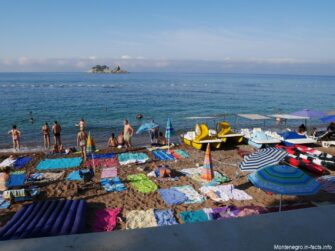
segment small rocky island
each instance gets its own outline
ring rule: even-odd
[[[124,70],[123,71],[119,65],[113,69],[105,65],[97,65],[93,67],[89,70],[89,73],[105,73],[118,74],[129,73],[128,71]]]

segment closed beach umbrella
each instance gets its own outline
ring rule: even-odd
[[[209,182],[213,180],[214,176],[213,166],[211,156],[210,144],[208,144],[207,147],[205,155],[204,162],[201,172],[201,178],[204,180]]]
[[[95,142],[94,142],[93,138],[90,133],[91,132],[89,132],[86,145],[86,151],[87,153],[91,153],[92,157],[93,169],[95,174],[95,170],[94,157],[93,155],[96,150]]]
[[[141,134],[139,133],[147,132],[152,129],[159,127],[159,125],[158,124],[153,122],[148,122],[150,123],[145,123],[140,126],[136,132],[136,134]]]
[[[253,183],[254,186],[268,192],[270,192],[281,195],[280,200],[280,206],[279,211],[281,211],[281,205],[282,195],[310,195],[314,194],[318,192],[320,188],[320,184],[316,180],[310,176],[306,174],[300,169],[285,165],[275,165],[271,166],[265,167],[253,173],[248,176],[249,181]]]
[[[245,157],[243,161],[242,161],[240,165],[240,169],[243,171],[255,171],[263,167],[279,164],[280,160],[281,161],[288,155],[286,151],[282,149],[279,149],[271,147],[267,148],[261,149]]]
[[[322,122],[326,123],[335,122],[335,115],[331,115],[331,116],[324,117],[320,119]]]
[[[165,136],[168,141],[168,150],[169,152],[170,140],[170,139],[174,130],[172,124],[172,122],[170,118],[168,118],[167,123],[166,129]]]
[[[304,117],[313,118],[319,118],[327,115],[323,112],[310,110],[308,109],[303,109],[305,110],[298,111],[291,114],[292,115]]]

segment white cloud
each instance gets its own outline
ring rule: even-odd
[[[125,59],[125,60],[129,59],[133,59],[134,58],[128,55],[123,55],[122,54],[121,59]]]

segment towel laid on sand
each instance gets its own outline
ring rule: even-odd
[[[60,171],[62,172],[51,172],[35,173],[31,174],[27,179],[27,182],[30,183],[37,184],[42,183],[46,183],[56,181],[62,179],[65,173],[65,171]]]
[[[127,180],[130,181],[131,185],[137,190],[140,192],[144,193],[148,193],[156,191],[158,187],[157,186],[154,182],[149,179],[148,178],[145,174],[132,174],[134,175],[129,175],[127,176]]]
[[[7,201],[4,199],[2,194],[0,194],[0,209],[7,209],[10,205],[10,201]]]
[[[175,218],[172,210],[171,209],[165,210],[160,210],[156,209],[155,211],[154,209],[154,213],[157,223],[157,225],[160,226],[173,225],[178,224]]]
[[[79,181],[83,179],[80,175],[79,173],[80,171],[84,174],[85,173],[87,173],[91,171],[88,169],[85,169],[81,170],[77,170],[71,172],[71,174],[70,172],[66,178],[66,180],[71,181]]]
[[[189,158],[189,154],[184,151],[185,150],[178,149],[176,150],[172,150],[172,153],[175,157],[175,153],[178,157],[179,156],[183,158]]]
[[[229,218],[244,217],[246,216],[257,215],[270,212],[266,209],[266,208],[258,206],[245,206],[241,207],[231,206],[223,206],[225,207],[213,208],[208,208],[203,210],[214,220],[221,220]]]
[[[13,165],[14,168],[19,169],[23,168],[25,165],[29,163],[32,159],[31,157],[21,157],[17,158]]]
[[[229,185],[209,186],[202,186],[200,189],[201,192],[206,195],[213,200],[218,202],[232,200],[250,200],[253,198],[252,197],[242,190],[236,189],[233,185],[229,184]]]
[[[208,215],[202,210],[198,210],[194,211],[188,211],[180,212],[179,215],[183,222],[186,223],[203,222],[209,221]]]
[[[116,156],[113,158],[106,158],[90,159],[85,162],[85,166],[88,167],[93,167],[93,164],[96,167],[115,167],[119,166],[119,163]]]
[[[122,209],[121,208],[111,209],[106,208],[108,209],[98,210],[96,211],[95,216],[95,220],[93,226],[93,231],[98,232],[104,231],[108,231],[109,232],[114,230],[117,224],[117,218],[120,213]]]
[[[116,177],[112,178],[104,178],[100,180],[101,186],[108,192],[117,192],[127,190],[127,189],[121,181],[119,177]]]
[[[116,156],[116,154],[114,153],[108,153],[104,154],[88,154],[87,159],[100,159],[115,158]]]
[[[4,160],[0,163],[0,167],[5,167],[9,166],[12,167],[16,160],[17,159],[8,158]]]
[[[220,173],[221,172],[214,171],[214,178],[213,180],[209,182],[202,179],[201,177],[202,167],[197,167],[199,168],[189,168],[180,170],[180,172],[184,174],[190,178],[198,182],[202,185],[211,186],[219,185],[223,183],[229,182],[230,180],[228,177]]]
[[[127,213],[126,216],[127,221],[126,222],[126,229],[146,228],[147,227],[155,227],[157,226],[157,222],[155,217],[153,209],[148,209],[150,210],[134,210]]]
[[[173,155],[164,150],[154,150],[156,151],[152,151],[153,155],[154,155],[155,159],[164,161],[169,160],[173,160],[175,159]]]
[[[118,159],[120,164],[123,165],[131,164],[136,163],[144,163],[150,160],[147,154],[143,153],[121,153],[119,154],[118,155]]]
[[[72,168],[78,167],[81,164],[82,160],[82,158],[78,157],[75,158],[64,158],[50,159],[46,159],[41,161],[36,168],[38,170],[59,169],[63,169]]]
[[[110,178],[117,177],[117,168],[115,167],[105,167],[107,168],[103,168],[101,174],[101,178]]]
[[[189,185],[185,185],[187,186],[180,186],[172,187],[172,189],[176,189],[178,191],[183,193],[187,198],[187,200],[183,203],[188,204],[197,203],[201,203],[205,200],[203,196],[201,195],[196,191],[195,191],[193,187]]]
[[[175,205],[181,204],[187,201],[188,199],[188,198],[183,192],[179,191],[176,189],[170,188],[172,189],[159,189],[159,193],[162,198],[166,204],[170,206]]]
[[[9,187],[14,187],[23,186],[26,178],[26,173],[23,171],[18,171],[14,172],[11,172],[9,177],[8,186]]]
[[[325,176],[319,177],[317,180],[318,184],[319,182],[321,186],[321,189],[329,193],[335,193],[335,176],[327,175]]]

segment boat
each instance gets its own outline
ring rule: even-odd
[[[224,140],[225,144],[231,145],[235,145],[240,143],[243,141],[244,137],[242,133],[237,133],[233,131],[229,123],[225,121],[221,122],[218,122],[216,126],[217,136],[220,139]]]
[[[245,129],[241,129],[241,133],[243,134],[245,139],[247,139],[248,142],[247,143],[253,147],[258,149],[263,147],[264,146],[270,146],[272,145],[281,143],[281,140],[273,138],[272,137],[268,135],[260,128],[253,128],[253,130]]]
[[[220,148],[222,143],[226,141],[226,138],[218,138],[216,135],[216,131],[214,130],[209,130],[207,125],[203,123],[201,124],[196,124],[195,126],[195,130],[193,131],[189,131],[185,133],[180,135],[182,140],[185,144],[193,147],[196,149],[201,150],[205,150],[207,146],[207,144],[210,144],[211,149],[218,149]]]

